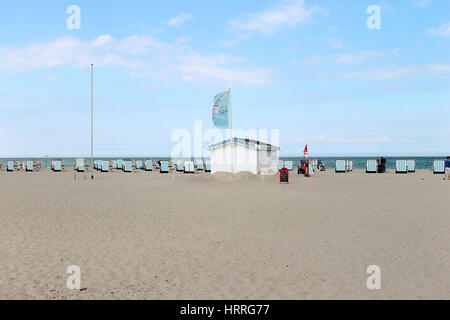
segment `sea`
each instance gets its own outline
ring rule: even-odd
[[[446,158],[446,156],[440,156],[428,157],[422,156],[418,157],[404,156],[398,156],[394,157],[386,157],[386,169],[395,169],[396,160],[401,159],[415,159],[416,163],[416,169],[432,169],[434,160],[441,160]],[[354,169],[365,169],[367,160],[372,159],[379,159],[379,157],[371,157],[309,157],[312,159],[320,159],[327,169],[330,168],[335,168],[335,163],[337,159],[352,160]],[[50,168],[51,166],[52,160],[64,160],[64,164],[65,168],[74,168],[75,158],[0,158],[4,168],[5,168],[8,160],[16,160],[20,161],[33,160],[41,160],[44,168]],[[151,159],[157,161],[170,159],[170,157],[97,157],[93,159],[106,160],[122,159],[141,160]],[[294,161],[294,167],[297,167],[299,163],[303,158],[297,157],[280,157],[280,160],[290,160]],[[90,158],[84,158],[88,160]]]

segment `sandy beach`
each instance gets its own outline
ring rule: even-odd
[[[141,171],[130,174],[121,172],[97,173],[94,181],[83,179],[83,173],[74,180],[73,170],[60,173],[42,172],[1,172],[0,215],[1,222],[0,243],[0,299],[422,299],[450,299],[450,216],[449,203],[450,181],[442,181],[443,176],[423,170],[410,174],[367,174],[360,169],[346,174],[321,173],[311,178],[291,174],[291,185],[279,185],[277,176],[261,177],[242,174],[233,176],[222,174],[213,176],[204,173],[196,175],[148,173]],[[378,265],[381,269],[381,290],[368,290],[366,269],[369,265]],[[68,265],[78,265],[81,269],[81,290],[66,289]]]

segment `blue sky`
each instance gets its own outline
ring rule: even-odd
[[[170,154],[174,144],[170,137],[177,128],[193,130],[194,120],[202,121],[204,131],[211,128],[212,97],[219,92],[232,87],[233,127],[244,129],[279,129],[283,156],[299,155],[307,142],[311,155],[450,155],[450,1],[432,0],[364,1],[360,0],[200,1],[14,1],[4,0],[0,12],[0,136],[0,157],[50,156],[54,157],[88,155],[90,151],[90,63],[95,63],[95,149],[97,155],[157,156]],[[369,30],[365,24],[369,16],[365,11],[370,4],[381,7],[381,30]],[[78,5],[81,11],[81,29],[68,30],[66,22],[70,15],[65,12],[69,5]]]

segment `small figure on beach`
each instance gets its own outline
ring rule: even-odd
[[[383,157],[381,157],[380,160],[377,160],[377,169],[378,173],[384,173],[386,169],[386,159]]]
[[[445,174],[444,181],[445,179],[449,180],[450,178],[450,156],[447,156],[445,163]]]
[[[318,161],[317,168],[319,171],[326,171],[326,169],[324,163],[323,164],[322,160],[319,159]]]
[[[298,174],[306,174],[307,166],[307,160],[300,160],[300,162],[298,168]]]

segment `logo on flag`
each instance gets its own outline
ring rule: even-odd
[[[214,97],[214,103],[212,117],[214,125],[219,128],[230,128],[230,91],[226,91],[218,94]]]

